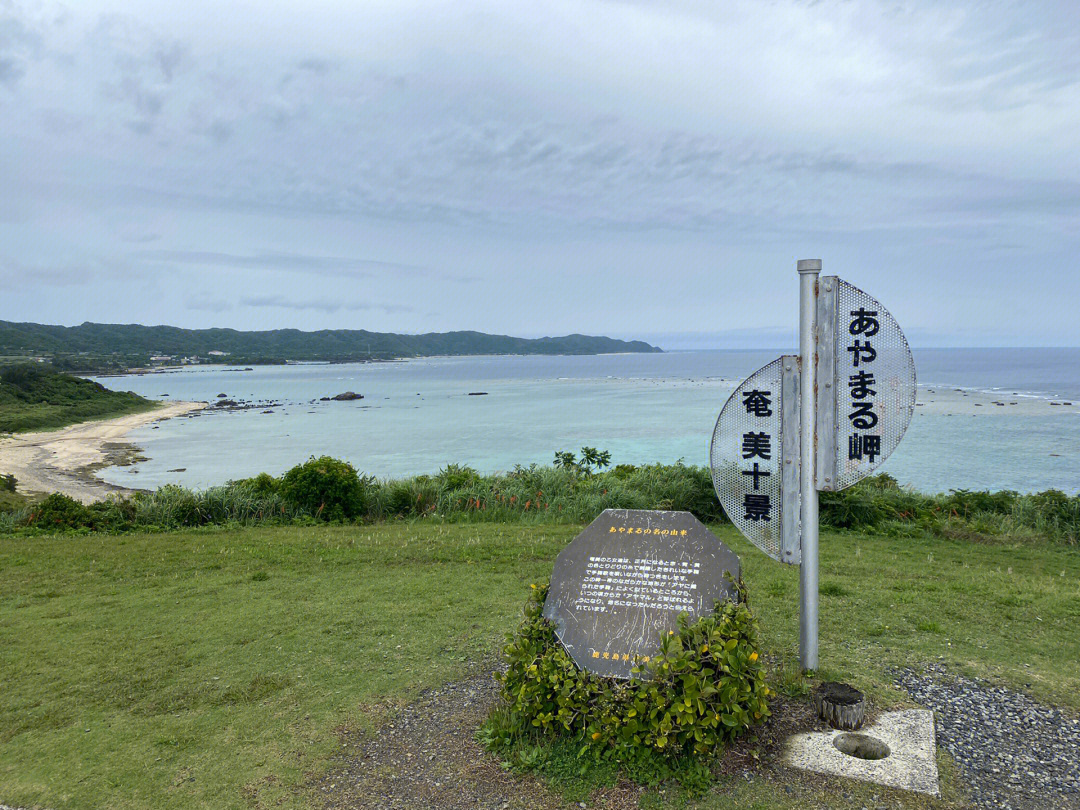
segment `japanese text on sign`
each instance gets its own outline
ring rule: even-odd
[[[749,477],[753,491],[745,493],[743,503],[746,520],[757,521],[771,521],[772,504],[769,493],[760,493],[762,478],[768,478],[773,474],[769,471],[761,469],[759,461],[753,461],[752,466],[741,471],[741,475]],[[772,459],[772,436],[767,432],[750,430],[742,435],[741,456],[746,461],[759,457],[766,460]],[[772,391],[756,389],[742,393],[743,405],[748,415],[760,419],[765,419],[773,415],[772,404]]]
[[[646,608],[679,612],[695,610],[697,605],[696,592],[698,586],[697,579],[700,573],[700,563],[656,558],[624,558],[589,556],[585,570],[580,591],[572,606],[578,611],[604,613],[614,607]]]
[[[878,311],[861,307],[849,312],[848,333],[852,340],[846,348],[851,357],[850,372],[848,379],[848,390],[850,405],[847,415],[851,431],[848,436],[848,459],[860,461],[864,459],[872,463],[882,452],[880,430],[871,433],[878,424],[879,418],[874,408],[877,393],[873,367],[877,354],[871,340],[879,331]]]

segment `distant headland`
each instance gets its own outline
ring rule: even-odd
[[[620,353],[655,353],[663,350],[642,341],[626,341],[607,337],[576,334],[531,339],[469,331],[417,334],[397,334],[345,329],[310,331],[287,329],[244,331],[224,328],[184,329],[180,327],[85,323],[73,327],[0,321],[0,356],[22,360],[33,359],[50,361],[57,369],[87,373],[194,364],[267,364],[297,362],[359,362],[435,356],[504,354],[527,355],[578,355]]]

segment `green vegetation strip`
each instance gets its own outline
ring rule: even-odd
[[[571,453],[556,453],[556,466],[517,466],[509,472],[485,476],[468,467],[449,465],[436,474],[381,481],[358,472],[350,463],[326,456],[308,459],[277,478],[266,474],[199,491],[169,485],[128,498],[85,506],[57,493],[36,504],[0,502],[0,533],[75,531],[119,532],[214,525],[310,524],[328,521],[370,523],[398,519],[546,525],[588,523],[606,508],[684,510],[709,523],[726,520],[715,494],[709,469],[682,464],[620,465],[606,471],[586,461],[587,451],[606,465],[608,454],[584,447],[582,462],[575,462]],[[1080,539],[1080,498],[1054,490],[1037,493],[952,491],[948,494],[928,495],[899,487],[891,476],[879,473],[842,492],[822,493],[821,522],[829,528],[889,535],[898,538],[930,535],[975,541],[1077,544]]]
[[[54,429],[89,420],[108,418],[155,409],[159,405],[133,393],[109,390],[92,381],[56,372],[42,365],[16,365],[0,370],[0,434],[7,433]]]
[[[116,536],[0,537],[0,803],[68,807],[308,806],[307,780],[328,765],[341,723],[370,724],[388,705],[412,698],[420,689],[463,676],[471,663],[491,655],[518,621],[530,584],[547,578],[554,556],[577,532],[576,526],[416,523],[369,526],[268,527]],[[992,678],[1055,703],[1080,709],[1080,559],[1072,548],[1049,545],[989,545],[924,537],[890,538],[825,533],[822,538],[822,676],[848,679],[886,706],[900,698],[888,685],[887,667],[940,661],[969,674]],[[798,569],[775,564],[740,540],[730,525],[715,530],[742,556],[751,602],[762,622],[764,653],[782,690],[796,657]],[[793,806],[780,786],[738,790],[762,806]]]

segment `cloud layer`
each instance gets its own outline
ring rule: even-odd
[[[118,2],[81,3],[76,7],[0,2],[0,287],[12,309],[0,317],[70,323],[89,319],[246,327],[356,327],[401,331],[465,328],[528,334],[594,330],[629,337],[786,328],[795,314],[794,258],[813,256],[885,300],[915,331],[983,343],[1080,343],[1080,329],[1066,302],[1080,297],[1075,258],[1080,243],[1080,12],[1075,4],[828,2],[724,3],[567,2],[544,6],[499,2],[323,4],[305,13],[269,5],[256,16],[236,5],[148,3],[135,15]]]

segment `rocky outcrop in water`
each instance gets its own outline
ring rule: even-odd
[[[332,397],[321,397],[319,401],[350,401],[363,399],[363,395],[352,391],[348,391],[346,392],[340,393]]]

